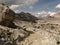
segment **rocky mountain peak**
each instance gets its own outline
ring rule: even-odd
[[[16,15],[17,17],[15,18],[18,18],[20,20],[30,22],[36,23],[36,20],[38,20],[38,18],[29,13],[21,12],[22,13],[17,13]]]
[[[13,21],[15,18],[15,12],[14,12],[6,5],[2,3],[0,3],[0,25],[9,26],[10,26]]]

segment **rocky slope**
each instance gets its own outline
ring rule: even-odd
[[[55,18],[47,18],[45,20],[36,20],[37,22],[36,23],[33,23],[33,22],[29,22],[32,21],[31,17],[34,18],[34,21],[35,21],[35,18],[32,16],[30,17],[30,15],[27,16],[27,17],[25,17],[26,14],[24,13],[24,14],[19,15],[20,17],[18,18],[18,19],[13,16],[11,16],[11,17],[14,21],[11,22],[11,23],[7,23],[11,21],[6,22],[6,25],[8,24],[9,26],[0,25],[0,45],[60,45],[60,23],[59,23],[59,20]],[[9,17],[9,19],[8,20],[10,20],[10,15],[11,13],[7,13],[8,14],[7,16],[9,16],[7,18]],[[25,18],[27,21],[24,21],[24,20],[20,20]],[[14,14],[14,12],[11,11],[10,12],[12,12],[12,14]],[[30,17],[29,19],[30,21],[28,21],[28,17]],[[23,15],[23,18],[21,18],[21,16]],[[3,13],[0,13],[3,14]],[[1,6],[0,6],[1,7]],[[1,9],[1,8],[0,9]],[[5,8],[4,8],[5,9]],[[4,13],[5,14],[5,13]],[[3,16],[3,15],[2,15]],[[2,18],[1,18],[2,19]],[[15,19],[14,19],[15,18]],[[19,18],[20,18],[20,19]],[[31,20],[30,19],[31,19]],[[5,21],[4,22],[5,22]],[[12,28],[13,27],[13,28]]]
[[[25,40],[21,42],[17,42],[17,45],[60,45],[60,24],[56,24],[48,23],[35,23],[23,22],[18,22],[17,26],[18,25],[19,25],[24,28],[26,28],[26,30],[34,32],[33,33],[29,35],[31,36],[28,36]]]
[[[9,8],[9,7],[2,3],[0,3],[0,25],[9,26],[10,26],[10,22],[11,24],[15,18],[15,12],[14,12],[10,9]]]
[[[58,24],[48,24],[50,23],[46,24],[47,23],[43,24],[32,24],[28,23],[27,25],[26,21],[24,25],[24,23],[22,23],[23,27],[22,25],[23,29],[20,28],[14,29],[2,26],[0,26],[0,40],[2,41],[1,43],[0,41],[1,45],[5,45],[5,44],[9,45],[9,44],[12,45],[59,45],[60,43],[60,25]],[[4,43],[4,44],[3,44],[3,43]]]

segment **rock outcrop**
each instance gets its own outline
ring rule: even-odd
[[[15,18],[15,13],[10,9],[9,8],[9,7],[2,3],[0,3],[0,24],[5,26],[9,26],[13,21]]]

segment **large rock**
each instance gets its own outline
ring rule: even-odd
[[[10,9],[9,8],[9,7],[2,3],[0,3],[0,24],[7,25],[8,26],[11,21],[12,23],[15,17],[15,13]]]

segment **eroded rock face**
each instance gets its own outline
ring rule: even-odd
[[[7,26],[12,22],[13,22],[13,21],[15,17],[15,13],[10,9],[9,8],[9,7],[2,3],[0,3],[0,24]]]

